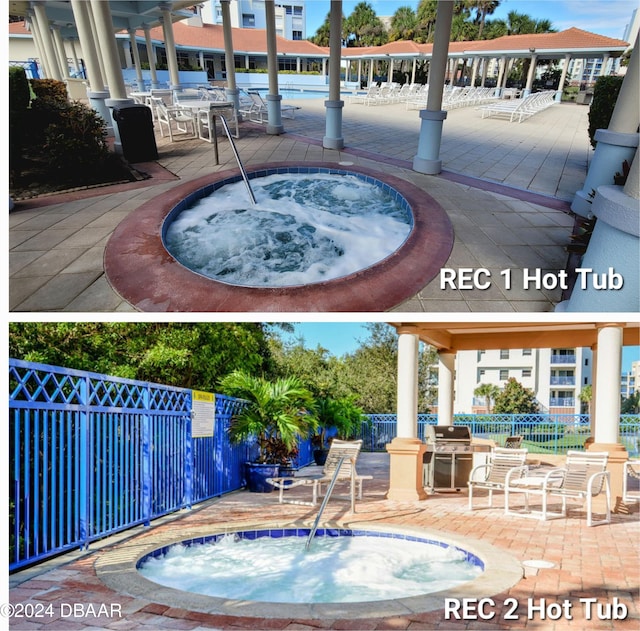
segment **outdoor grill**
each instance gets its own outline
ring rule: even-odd
[[[458,491],[466,487],[469,476],[474,464],[474,453],[487,452],[492,448],[485,444],[472,444],[469,426],[427,426],[425,432],[425,439],[427,450],[423,456],[424,486],[431,491]]]

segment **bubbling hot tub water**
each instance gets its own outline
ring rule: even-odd
[[[418,538],[346,530],[334,531],[320,529],[309,550],[305,551],[304,531],[296,536],[285,531],[262,531],[221,535],[171,546],[146,557],[139,562],[138,570],[148,580],[181,590],[224,598],[264,602],[297,603],[339,603],[377,601],[421,595],[448,589],[472,580],[482,574],[484,567],[481,560],[458,547]]]
[[[199,274],[215,280],[235,285],[257,287],[284,287],[310,284],[341,278],[371,266],[395,252],[406,240],[412,230],[412,215],[409,206],[399,193],[375,180],[354,174],[320,173],[285,173],[252,178],[251,182],[257,201],[255,207],[251,204],[242,182],[226,184],[172,217],[164,233],[165,247],[182,265]]]

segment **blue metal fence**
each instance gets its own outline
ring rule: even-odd
[[[453,424],[469,426],[473,437],[495,440],[500,445],[509,435],[523,435],[523,443],[531,453],[546,453],[561,454],[570,449],[582,449],[585,441],[591,434],[589,414],[455,414]],[[396,414],[372,414],[367,416],[369,421],[362,425],[361,433],[358,437],[363,439],[363,451],[385,451],[385,446],[396,434]],[[640,415],[628,414],[620,416],[620,440],[632,457],[638,457],[640,450]],[[425,426],[438,424],[437,414],[418,414],[418,438],[424,440]]]
[[[256,456],[256,441],[239,444],[230,444],[227,431],[233,414],[242,408],[243,401],[216,394],[213,436],[192,438],[191,425],[192,399],[190,390],[176,388],[10,359],[9,368],[10,406],[10,570],[70,549],[86,546],[94,540],[202,501],[240,488],[245,485],[243,463]],[[310,462],[310,441],[301,441],[296,466],[304,466]]]

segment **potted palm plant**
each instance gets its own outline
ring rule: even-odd
[[[317,422],[317,431],[312,439],[314,460],[317,465],[324,465],[329,449],[330,440],[334,436],[342,440],[351,439],[359,433],[363,421],[367,419],[362,409],[355,404],[354,397],[333,398],[328,395],[318,400],[315,407],[315,414]]]
[[[289,463],[291,455],[295,450],[298,437],[306,435],[315,428],[315,418],[312,412],[313,404],[313,396],[296,377],[289,377],[270,381],[262,377],[256,377],[241,371],[235,371],[224,378],[220,384],[224,393],[245,400],[247,405],[232,418],[229,430],[230,439],[235,443],[253,437],[257,437],[258,455],[255,461],[246,464],[247,470],[246,480],[248,490],[256,492],[270,492],[275,488],[266,482],[267,478],[279,476],[279,466]]]

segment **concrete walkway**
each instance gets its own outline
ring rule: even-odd
[[[572,504],[567,518],[547,521],[503,515],[501,492],[496,494],[493,507],[467,511],[467,491],[435,493],[422,501],[393,501],[385,499],[389,476],[388,455],[364,453],[359,458],[358,473],[373,475],[373,480],[364,483],[364,500],[357,502],[355,515],[348,512],[348,503],[333,499],[327,504],[326,521],[335,527],[417,529],[437,540],[461,541],[466,550],[484,549],[482,558],[492,567],[521,568],[502,591],[493,591],[488,576],[482,591],[484,618],[480,617],[473,601],[460,621],[445,615],[443,593],[424,597],[424,607],[412,599],[361,604],[359,614],[299,616],[291,606],[216,600],[151,586],[143,597],[142,580],[129,578],[134,558],[172,542],[232,530],[243,530],[295,523],[310,527],[317,510],[306,506],[278,503],[276,493],[263,494],[240,491],[203,503],[192,510],[154,521],[150,528],[139,527],[92,545],[89,551],[71,553],[10,576],[10,601],[15,611],[41,612],[11,619],[11,630],[46,630],[87,631],[102,629],[142,631],[164,629],[279,629],[290,631],[321,629],[450,629],[601,630],[634,631],[640,627],[639,528],[638,512],[614,514],[610,524],[588,528],[583,506]],[[285,493],[309,499],[309,488],[298,487]],[[478,491],[477,505],[486,504],[486,492]],[[220,607],[235,610],[235,614],[216,612]],[[374,577],[375,566],[367,569]]]
[[[439,176],[425,176],[410,169],[416,151],[420,124],[418,112],[399,104],[371,107],[346,103],[344,110],[343,130],[346,147],[341,151],[323,149],[321,140],[325,132],[323,101],[299,100],[302,107],[294,120],[284,119],[286,134],[269,137],[261,126],[243,122],[237,147],[246,165],[296,160],[359,164],[401,177],[429,193],[449,215],[456,237],[447,268],[486,268],[493,279],[488,289],[441,289],[438,277],[392,310],[407,312],[551,312],[561,297],[561,290],[525,282],[523,274],[537,270],[553,277],[565,268],[567,256],[564,246],[568,243],[574,222],[568,203],[585,178],[590,151],[587,133],[587,107],[571,104],[558,104],[519,124],[490,118],[484,120],[474,108],[452,110],[445,121],[442,154],[444,172]],[[137,166],[152,174],[151,180],[18,202],[10,217],[10,310],[20,312],[111,312],[134,310],[111,286],[103,271],[104,246],[118,224],[145,202],[168,192],[179,183],[236,166],[227,139],[220,141],[220,165],[214,165],[212,145],[196,139],[170,143],[158,137],[159,162]]]

